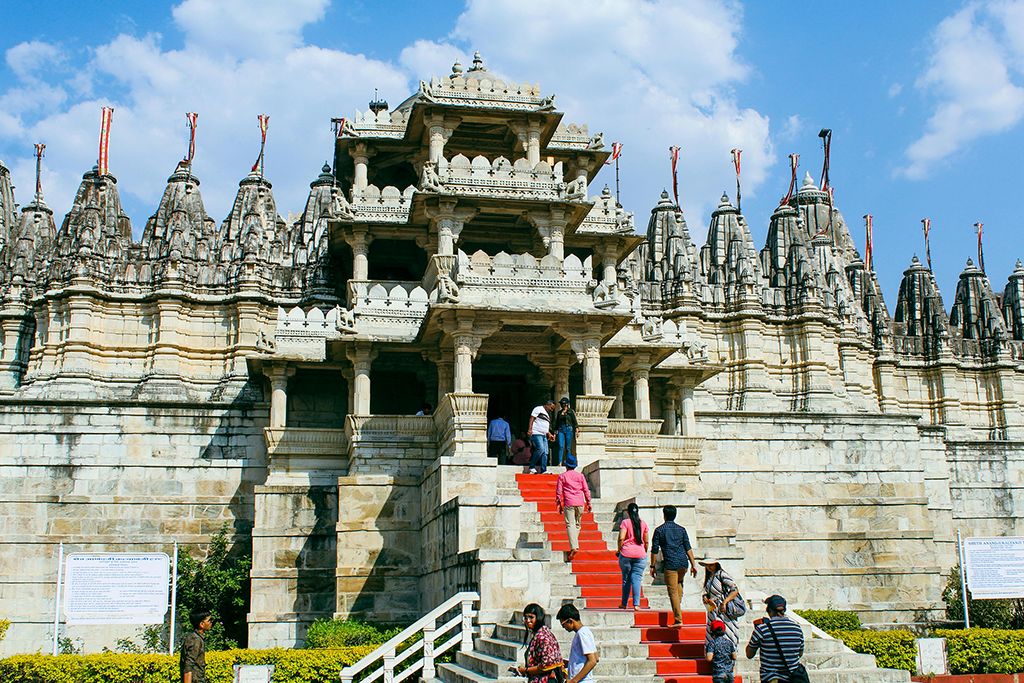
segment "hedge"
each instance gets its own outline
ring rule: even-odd
[[[381,626],[353,620],[317,620],[307,629],[305,648],[310,649],[350,647],[364,645],[374,645],[383,644],[402,631],[404,626]]]
[[[862,626],[857,612],[826,609],[827,610],[795,610],[795,613],[802,617],[818,628],[826,632],[839,631],[860,631]]]
[[[875,655],[877,666],[882,668],[904,669],[914,674],[916,665],[915,635],[909,631],[903,630],[881,631],[856,631],[839,630],[831,632],[832,636],[841,639],[848,647],[856,652]]]
[[[932,635],[946,638],[949,663],[951,674],[973,674],[994,673],[1007,674],[1024,672],[1024,631],[972,628],[968,630],[936,630]]]
[[[7,683],[180,683],[177,655],[100,653],[89,655],[16,655],[0,660],[0,681]],[[212,651],[206,653],[207,683],[232,683],[234,664],[271,664],[275,665],[274,680],[292,683],[336,683],[341,669],[356,662],[374,650],[374,645],[347,648],[312,650],[289,650],[285,649]]]

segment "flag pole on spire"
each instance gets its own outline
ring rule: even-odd
[[[978,265],[983,274],[985,271],[983,255],[983,241],[982,237],[983,223],[979,222],[974,224],[978,238]]]
[[[180,165],[186,167],[189,173],[191,173],[195,150],[195,134],[197,123],[198,113],[186,113],[187,124],[190,130],[189,152],[187,156]]]
[[[36,204],[40,203],[42,199],[41,176],[41,161],[46,145],[43,143],[37,143],[33,146],[35,147],[36,165],[36,176],[35,199]]]
[[[869,214],[864,216],[865,222],[866,237],[865,256],[865,269],[869,272],[873,272],[873,252],[872,215]]]
[[[736,178],[736,192],[737,212],[742,214],[741,207],[741,175],[740,171],[741,165],[740,159],[742,150],[734,148],[731,152]]]
[[[822,128],[818,135],[823,140],[823,167],[820,184],[821,191],[827,192],[830,185],[829,173],[830,167],[830,150],[832,133],[831,129]]]
[[[253,173],[259,168],[261,178],[264,176],[264,155],[269,116],[260,114],[258,117],[259,125],[261,133],[261,144],[259,156],[252,168]]]
[[[108,174],[108,162],[109,136],[112,119],[113,107],[102,107],[101,128],[99,143],[99,152],[97,165],[100,177]]]
[[[612,155],[610,159],[605,162],[606,165],[615,162],[616,180],[616,202],[619,203],[619,158],[623,147],[622,143],[617,142],[612,144]]]
[[[930,255],[930,219],[922,219],[924,237],[926,249],[926,258],[929,271],[932,269],[932,265]]]
[[[677,179],[677,166],[678,156],[680,148],[677,146],[669,146],[671,164],[673,193],[676,206],[679,206]]]
[[[787,194],[780,203],[780,207],[788,204],[793,195],[793,193],[796,187],[797,170],[799,158],[800,155],[795,153],[789,155],[791,170],[791,183]]]

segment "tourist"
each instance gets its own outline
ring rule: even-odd
[[[497,417],[490,422],[487,429],[488,455],[496,458],[499,464],[505,464],[508,453],[512,443],[511,431],[509,424],[505,421],[503,413],[499,413]]]
[[[706,659],[712,663],[712,683],[734,683],[734,662],[736,658],[736,646],[725,634],[725,624],[719,620],[714,620],[711,625],[712,641],[706,644]]]
[[[568,678],[566,683],[594,683],[592,672],[599,661],[595,639],[592,630],[581,623],[579,611],[572,603],[561,605],[556,617],[563,628],[567,631],[575,634],[571,645],[568,663]]]
[[[416,416],[428,416],[432,414],[432,407],[430,403],[423,403],[420,411],[416,412]]]
[[[181,644],[180,660],[181,683],[206,683],[205,650],[206,650],[205,635],[212,627],[213,623],[212,617],[208,611],[197,611],[190,614],[190,620],[193,630],[185,635]]]
[[[570,401],[566,396],[559,400],[559,408],[556,412],[552,431],[555,436],[555,449],[551,464],[557,466],[563,464],[567,456],[571,451],[573,442],[579,431],[576,415],[570,406]]]
[[[649,543],[648,527],[644,521],[640,519],[638,506],[634,502],[627,505],[627,516],[620,524],[618,540],[618,560],[622,575],[622,599],[618,609],[626,609],[631,592],[633,608],[640,609],[641,593],[641,582],[647,560],[647,551]]]
[[[747,658],[752,659],[760,649],[760,682],[765,683],[776,681],[790,681],[792,675],[798,668],[799,660],[803,653],[804,637],[802,627],[786,616],[786,601],[782,596],[773,595],[765,599],[767,618],[755,620],[753,633],[745,651]]]
[[[683,590],[683,582],[688,566],[694,579],[697,575],[696,565],[686,529],[674,522],[677,512],[675,506],[667,505],[662,509],[665,523],[655,529],[652,539],[651,552],[651,576],[656,577],[656,565],[658,552],[661,551],[663,556],[663,573],[675,621],[668,626],[681,626],[681,606]]]
[[[705,569],[703,593],[702,600],[707,611],[705,645],[709,644],[712,638],[711,633],[711,624],[717,620],[723,622],[726,635],[734,644],[738,646],[739,634],[739,629],[736,616],[731,616],[727,607],[728,603],[739,595],[739,590],[734,580],[726,573],[717,559],[711,557],[707,557],[699,562]]]
[[[526,632],[524,639],[525,651],[525,666],[511,667],[510,671],[527,677],[529,682],[546,683],[554,683],[555,677],[554,670],[563,665],[563,659],[558,641],[546,623],[545,611],[537,604],[531,603],[523,609]]]
[[[529,439],[525,431],[520,431],[517,440],[513,442],[511,449],[511,457],[513,464],[520,466],[528,466],[531,459],[531,451]]]
[[[547,472],[548,443],[551,436],[551,414],[556,406],[553,400],[548,400],[543,405],[535,407],[532,412],[527,427],[532,447],[531,466],[530,473],[535,474]]]
[[[566,457],[565,463],[566,471],[559,475],[556,484],[555,498],[559,513],[563,514],[569,539],[570,549],[566,560],[572,562],[579,550],[579,535],[583,514],[591,511],[591,497],[588,483],[586,477],[575,469],[577,465],[576,457],[570,453]]]

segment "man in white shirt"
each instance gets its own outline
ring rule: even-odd
[[[575,633],[568,660],[568,678],[566,683],[594,683],[594,677],[591,673],[599,661],[597,653],[596,642],[592,631],[581,623],[579,610],[573,604],[563,604],[555,617],[566,631]]]
[[[548,451],[548,442],[552,438],[551,429],[551,415],[555,408],[555,402],[549,399],[544,405],[536,407],[531,413],[527,430],[529,434],[532,448],[531,466],[530,473],[534,474],[543,473],[547,470]]]

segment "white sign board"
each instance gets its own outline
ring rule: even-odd
[[[163,622],[169,604],[169,557],[163,553],[123,554],[76,553],[67,556],[64,577],[64,612],[67,624],[104,624],[115,623],[138,624],[158,624]]]
[[[968,587],[974,599],[1016,598],[1024,598],[1024,537],[973,537],[964,539],[964,561],[966,566]]]
[[[918,675],[924,676],[943,675],[948,674],[947,642],[945,638],[923,638],[916,639],[917,651],[916,662]]]
[[[234,683],[271,683],[274,669],[274,665],[234,665]]]

